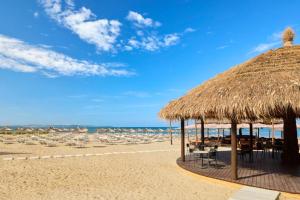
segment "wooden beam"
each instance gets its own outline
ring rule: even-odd
[[[205,133],[204,129],[205,131],[204,126],[204,121],[205,120],[201,119],[201,143],[204,144],[204,131]]]
[[[185,126],[184,119],[181,119],[181,158],[184,163],[185,161]]]
[[[237,180],[238,179],[237,162],[237,123],[233,121],[232,120],[231,127],[231,175],[233,180]]]

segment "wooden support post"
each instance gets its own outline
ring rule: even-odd
[[[204,144],[204,121],[205,120],[201,119],[201,144]]]
[[[239,145],[240,143],[240,141],[242,137],[242,128],[239,128],[238,130],[239,134],[238,139]]]
[[[181,158],[184,163],[185,161],[185,126],[184,119],[181,119]]]
[[[251,122],[249,125],[250,142],[250,150],[251,148],[250,159],[252,163],[253,160],[253,125]]]
[[[173,141],[172,132],[172,128],[171,119],[170,121],[170,128],[169,126],[170,134],[170,144],[173,145]]]
[[[274,124],[272,120],[272,144],[276,143],[275,142],[275,133]]]
[[[187,134],[187,140],[189,143],[189,129],[186,130]],[[186,127],[188,127],[188,119],[186,122]]]
[[[290,165],[298,164],[300,163],[299,148],[298,143],[297,134],[296,117],[292,109],[288,109],[286,116],[283,119],[284,124],[283,129],[284,143],[282,159],[283,163]]]
[[[237,123],[234,121],[232,121],[231,126],[231,175],[233,180],[237,180],[238,179],[237,158]]]
[[[197,128],[197,120],[195,120],[195,137],[196,143],[198,141]]]

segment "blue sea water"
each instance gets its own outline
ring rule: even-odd
[[[169,134],[166,130],[170,128],[168,127],[102,127],[92,126],[88,126],[84,128],[87,128],[89,133],[95,133],[98,128],[117,128],[136,129],[158,129],[162,129],[166,131],[161,133],[164,134]],[[271,137],[271,129],[267,128],[260,128],[259,133],[260,137],[264,137],[267,138]],[[216,135],[217,133],[217,129],[205,129],[205,135],[207,135],[207,133],[210,133],[210,135]],[[281,138],[281,131],[277,130],[275,132],[275,138]],[[245,128],[243,128],[242,131],[243,135],[249,135],[249,129]],[[224,131],[224,135],[230,135],[230,131],[229,129],[225,129]],[[300,129],[297,130],[298,136],[299,139],[300,137]],[[258,134],[257,133],[257,129],[254,129],[254,135]],[[195,131],[193,130],[192,129],[191,134],[195,134]],[[172,128],[178,129],[178,127],[174,127]],[[198,134],[199,132],[201,130],[198,130]],[[75,127],[70,127],[73,128],[77,128]],[[222,135],[221,131],[220,134],[221,135]],[[67,128],[69,127],[64,127]]]
[[[80,128],[88,128],[88,133],[92,134],[97,132],[95,131],[100,128],[111,128],[116,129],[114,128],[139,129],[161,129],[165,130],[162,134],[170,134],[166,131],[170,128],[168,127],[116,127],[90,126],[80,126]],[[271,129],[267,128],[260,128],[259,133],[260,137],[264,137],[267,138],[271,137]],[[50,126],[30,125],[28,126],[11,126],[9,127],[14,129],[20,127],[42,128],[47,128]],[[210,136],[215,135],[217,135],[217,129],[205,129],[205,137],[209,133]],[[72,128],[76,128],[79,126],[75,125],[55,125],[50,127],[61,128],[68,128],[68,129]],[[247,128],[243,128],[242,130],[242,134],[245,135],[249,135],[249,129]],[[275,132],[275,138],[281,138],[281,131],[277,130]],[[225,136],[230,135],[230,130],[228,129],[224,129],[224,134]],[[195,129],[194,131],[193,129],[189,131],[190,135],[195,134]],[[298,138],[300,138],[300,129],[298,129],[297,132],[298,134]],[[254,129],[254,135],[258,134],[257,133],[257,129]],[[222,136],[222,131],[220,131],[220,136]],[[174,129],[178,129],[178,127],[173,127]],[[197,130],[198,134],[200,133],[200,130]]]

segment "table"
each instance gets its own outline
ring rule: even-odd
[[[196,151],[192,151],[194,152],[192,153],[199,154],[201,159],[202,159],[201,166],[202,168],[203,166],[203,161],[204,155],[208,155],[209,153],[209,151],[204,151],[206,150],[202,151],[204,150],[194,150]]]

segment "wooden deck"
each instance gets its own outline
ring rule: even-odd
[[[177,164],[181,167],[189,171],[205,176],[246,185],[279,191],[300,194],[300,166],[292,167],[283,166],[280,161],[279,155],[276,155],[273,159],[270,152],[264,155],[260,152],[253,152],[253,162],[249,162],[248,156],[243,159],[239,157],[238,160],[238,173],[239,179],[235,181],[231,179],[230,160],[230,151],[218,151],[218,160],[217,164],[211,162],[211,166],[208,166],[206,161],[204,159],[204,164],[205,165],[201,166],[201,160],[195,160],[193,156],[186,156],[186,162],[182,162],[180,158],[177,160]]]

